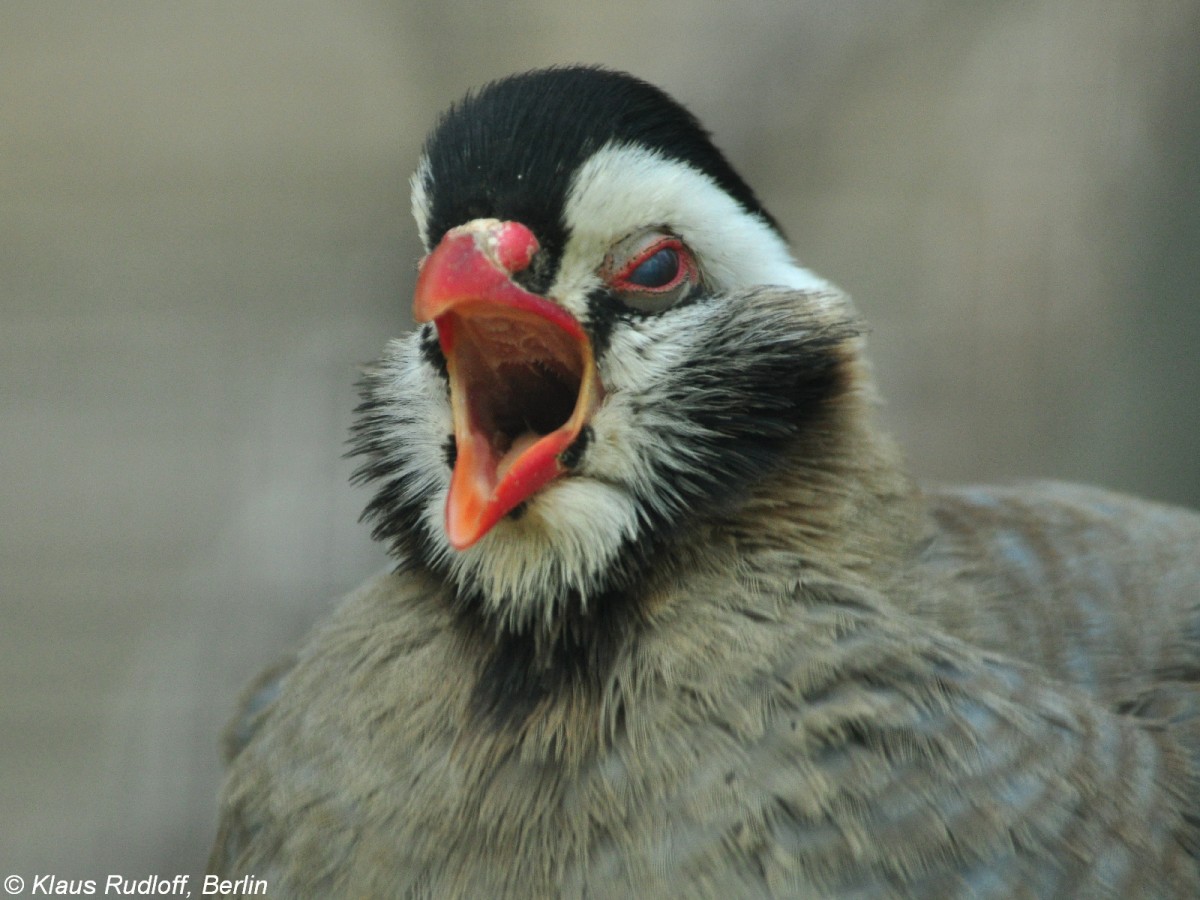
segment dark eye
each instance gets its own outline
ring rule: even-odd
[[[634,234],[616,244],[606,258],[601,274],[610,285],[618,299],[628,308],[642,313],[657,313],[666,310],[681,300],[699,281],[699,271],[695,260],[690,251],[678,237],[656,230]]]
[[[673,248],[668,246],[660,249],[633,269],[625,278],[627,283],[641,287],[652,289],[667,287],[678,276],[680,268],[679,253]]]

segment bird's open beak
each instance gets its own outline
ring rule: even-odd
[[[449,231],[422,263],[414,294],[415,321],[435,323],[448,370],[456,447],[456,456],[446,507],[445,525],[448,540],[456,549],[465,550],[487,533],[500,519],[566,470],[559,457],[575,442],[603,396],[589,338],[576,319],[562,307],[517,285],[510,276],[528,267],[539,246],[535,235],[521,223],[479,219]]]

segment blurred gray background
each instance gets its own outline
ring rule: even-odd
[[[367,494],[346,484],[353,463],[342,458],[357,369],[406,326],[417,247],[408,212],[407,178],[433,116],[468,87],[521,68],[568,61],[604,62],[656,81],[694,108],[786,228],[801,260],[849,290],[868,319],[887,418],[922,476],[950,480],[1045,475],[1097,482],[1175,502],[1200,505],[1196,399],[1200,391],[1200,184],[1200,3],[1141,0],[938,2],[512,2],[67,2],[8,0],[0,9],[0,874],[94,877],[199,871],[211,839],[219,771],[217,737],[241,683],[305,630],[330,601],[386,562],[356,520]]]

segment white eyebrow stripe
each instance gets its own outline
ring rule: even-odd
[[[795,262],[785,241],[763,218],[747,210],[708,176],[689,165],[638,145],[610,143],[591,156],[573,177],[563,214],[571,235],[560,269],[561,276],[569,279],[591,271],[615,241],[640,227],[665,226],[677,232],[701,259],[706,274],[718,289],[731,290],[759,285],[777,285],[803,290],[827,290],[831,285]],[[572,284],[557,285],[559,296],[568,293]]]

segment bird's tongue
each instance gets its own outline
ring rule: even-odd
[[[516,285],[498,264],[528,232],[512,223],[487,223],[450,232],[424,263],[418,282],[414,310],[418,321],[434,320],[448,368],[455,435],[456,457],[447,500],[445,526],[448,539],[456,549],[466,549],[487,533],[495,524],[563,471],[559,456],[573,444],[600,399],[589,338],[574,318],[559,306]]]

